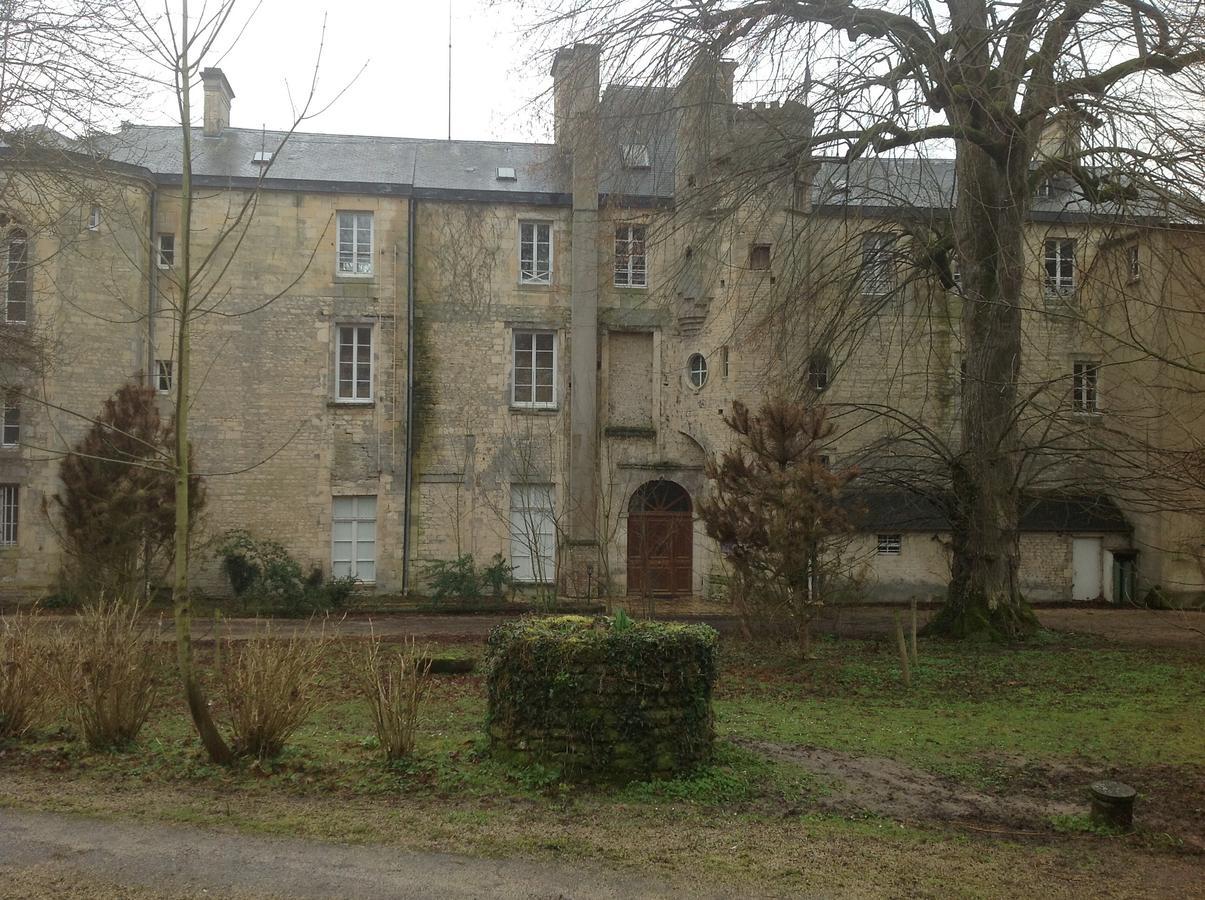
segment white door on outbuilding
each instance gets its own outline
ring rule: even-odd
[[[1074,537],[1072,549],[1073,577],[1072,600],[1096,600],[1102,595],[1103,551],[1103,539],[1099,537]]]

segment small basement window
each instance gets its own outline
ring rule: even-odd
[[[651,167],[651,161],[649,149],[647,144],[625,144],[622,149],[623,164],[626,168],[635,169],[647,169]]]
[[[902,547],[902,534],[881,534],[877,536],[877,555],[900,555]]]

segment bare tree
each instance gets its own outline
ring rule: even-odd
[[[1205,19],[1195,3],[1060,2],[731,0],[702,3],[559,0],[536,29],[542,40],[596,42],[614,80],[642,81],[661,88],[672,115],[706,138],[677,142],[678,187],[674,229],[685,233],[697,259],[733,230],[732,218],[775,216],[790,256],[780,290],[765,299],[765,330],[790,335],[793,322],[807,321],[805,340],[840,362],[840,345],[863,348],[893,326],[880,313],[918,281],[955,296],[942,312],[958,349],[944,371],[959,382],[956,421],[936,424],[929,412],[892,400],[856,404],[860,422],[875,418],[882,433],[865,468],[889,458],[888,480],[944,496],[953,536],[951,582],[936,629],[952,635],[1014,637],[1036,625],[1018,582],[1019,528],[1027,484],[1055,486],[1081,463],[1099,467],[1105,451],[1106,468],[1156,506],[1172,485],[1141,457],[1150,444],[1132,422],[1105,429],[1049,412],[1070,408],[1092,413],[1103,354],[1062,376],[1027,372],[1021,362],[1040,353],[1022,322],[1036,312],[1077,324],[1082,334],[1128,365],[1147,362],[1190,382],[1204,371],[1198,350],[1162,332],[1153,321],[1172,322],[1183,336],[1199,330],[1201,309],[1184,291],[1128,291],[1107,275],[1108,257],[1123,254],[1133,232],[1198,216],[1200,121],[1193,108],[1205,55]],[[1031,207],[1052,181],[1075,199],[1070,218],[1110,220],[1094,234],[1099,260],[1057,247],[1058,231],[1036,239]],[[874,209],[873,193],[889,194],[892,223],[855,211],[820,245],[804,243],[811,207],[846,203],[852,190],[862,191],[858,209]],[[782,101],[777,110],[746,110],[742,130],[723,101],[723,83],[738,62],[745,65],[749,98]],[[900,155],[906,150],[925,158],[954,153],[952,180],[928,183],[931,171]],[[819,282],[844,298],[826,323],[807,311]],[[1044,266],[1045,297],[1036,304],[1029,283],[1035,240]],[[1072,272],[1082,273],[1085,308],[1063,307]],[[908,371],[901,354],[897,381],[926,382],[933,369]],[[825,166],[844,167],[852,176],[822,178]],[[1181,440],[1167,450],[1177,460],[1186,451]]]

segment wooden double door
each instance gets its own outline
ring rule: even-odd
[[[627,543],[627,590],[630,595],[687,596],[692,593],[693,541],[692,503],[686,490],[674,482],[660,480],[646,483],[634,493],[629,505]]]

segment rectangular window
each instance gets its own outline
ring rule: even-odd
[[[337,400],[349,402],[368,402],[372,400],[372,326],[364,324],[338,326],[337,369]]]
[[[338,230],[337,273],[340,276],[368,277],[373,275],[373,214],[369,212],[337,212]]]
[[[750,247],[749,262],[749,268],[755,270],[767,270],[771,268],[771,262],[772,248],[770,244],[755,244]]]
[[[1075,241],[1071,239],[1050,239],[1045,242],[1045,293],[1048,298],[1056,298],[1069,297],[1074,293],[1076,286],[1075,259]]]
[[[879,296],[889,293],[894,287],[894,272],[893,251],[895,239],[894,234],[867,234],[862,238],[861,289],[861,294],[868,296]]]
[[[155,388],[160,393],[170,393],[173,387],[173,362],[170,360],[155,360]]]
[[[552,272],[552,227],[550,223],[532,222],[520,222],[520,282],[526,284],[550,284]]]
[[[18,484],[5,484],[0,486],[0,545],[12,546],[17,544],[18,532]]]
[[[877,537],[877,555],[900,555],[902,547],[902,535],[898,534],[879,534]]]
[[[551,331],[515,331],[513,337],[512,405],[520,407],[541,408],[554,408],[556,401],[556,334]]]
[[[1136,243],[1127,247],[1127,253],[1129,276],[1129,281],[1138,281],[1141,277],[1141,260],[1139,247]]]
[[[1098,379],[1100,363],[1096,361],[1075,361],[1073,365],[1073,405],[1076,412],[1085,413],[1096,413],[1099,409]]]
[[[510,502],[511,562],[514,581],[528,583],[551,583],[555,581],[555,557],[556,539],[553,484],[512,484]]]
[[[174,267],[175,261],[175,247],[174,234],[168,233],[162,233],[158,235],[157,256],[157,264],[160,269],[169,269]]]
[[[375,558],[377,500],[376,496],[333,497],[331,577],[340,578],[353,577],[365,583],[376,582]]]
[[[632,169],[647,169],[651,167],[651,159],[648,144],[624,144],[621,149],[624,168]]]
[[[26,323],[28,313],[28,242],[25,233],[21,231],[13,231],[8,234],[5,264],[5,296],[4,313],[5,321],[12,323]]]
[[[4,399],[2,407],[3,414],[2,429],[2,437],[0,437],[0,445],[10,448],[19,446],[21,437],[20,430],[20,411],[19,400],[14,396],[10,396]]]
[[[622,287],[645,287],[647,283],[646,276],[647,267],[646,256],[646,228],[642,225],[622,225],[617,227],[615,241],[615,270],[614,285]]]
[[[87,226],[88,230],[95,231],[99,230],[101,222],[101,209],[99,205],[93,204],[90,208]]]

